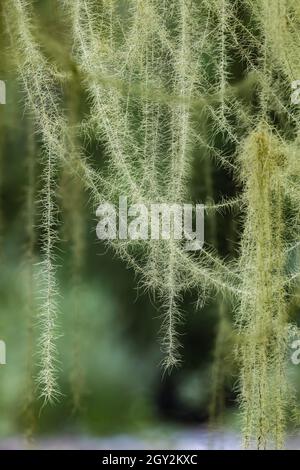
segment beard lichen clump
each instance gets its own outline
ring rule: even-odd
[[[285,259],[283,238],[285,230],[283,206],[284,196],[280,182],[287,162],[278,142],[266,125],[261,125],[250,136],[245,143],[241,158],[242,177],[245,187],[246,217],[242,242],[241,270],[243,274],[243,293],[237,317],[240,337],[238,352],[241,368],[240,397],[243,414],[244,444],[247,448],[253,443],[260,449],[266,448],[270,441],[277,449],[283,446],[284,432],[288,402],[288,387],[286,374],[287,330],[287,308],[285,286]]]

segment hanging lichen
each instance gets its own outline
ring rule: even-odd
[[[217,255],[219,234],[214,233],[212,247],[207,242],[199,253],[188,253],[182,242],[170,236],[168,240],[129,240],[125,238],[106,241],[117,255],[137,271],[140,286],[156,294],[162,316],[161,341],[163,367],[169,370],[181,362],[178,324],[184,320],[182,301],[187,291],[195,292],[198,307],[214,296],[219,305],[219,329],[215,349],[214,382],[211,412],[214,417],[222,406],[222,390],[226,375],[220,363],[228,339],[235,340],[239,367],[239,396],[245,447],[283,447],[291,393],[286,364],[289,336],[289,298],[299,278],[299,269],[290,270],[287,253],[299,246],[299,145],[300,113],[290,109],[290,85],[299,72],[299,45],[297,29],[300,21],[300,8],[291,0],[199,1],[191,0],[139,0],[133,1],[57,0],[68,39],[60,56],[68,57],[64,68],[59,60],[49,59],[46,51],[39,42],[38,23],[34,8],[26,0],[6,0],[4,8],[7,30],[15,50],[17,69],[25,95],[26,104],[34,117],[36,133],[41,146],[42,184],[41,202],[42,258],[41,264],[42,298],[40,313],[39,383],[41,396],[48,402],[58,397],[57,368],[57,269],[55,260],[58,228],[57,173],[61,167],[72,187],[64,185],[62,197],[67,200],[66,189],[72,201],[64,205],[71,230],[73,288],[78,289],[84,257],[83,221],[81,203],[83,188],[88,191],[94,209],[103,201],[117,202],[120,196],[126,196],[129,203],[184,203],[191,199],[190,185],[194,158],[210,159],[201,167],[206,179],[214,177],[211,166],[218,165],[236,187],[237,195],[233,197],[220,196],[220,202],[213,203],[210,180],[207,185],[205,212],[225,212],[235,207],[239,213],[241,244],[230,260]],[[87,97],[85,118],[80,121],[65,113],[66,89],[74,84],[75,79]],[[100,165],[93,155],[87,160],[88,146],[80,134],[104,147],[104,160]],[[71,374],[74,403],[80,402],[82,384],[80,374]],[[233,333],[226,310],[232,307],[235,314]],[[239,80],[233,81],[233,66],[239,68]]]

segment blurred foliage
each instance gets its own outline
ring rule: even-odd
[[[60,239],[57,245],[56,263],[58,267],[59,297],[58,379],[61,393],[59,403],[45,407],[41,398],[35,401],[32,422],[25,410],[28,391],[28,337],[33,334],[33,369],[29,375],[36,376],[39,363],[37,344],[39,329],[36,322],[37,304],[33,303],[34,333],[28,327],[26,254],[28,250],[28,222],[25,207],[28,195],[30,139],[33,135],[29,115],[23,111],[24,94],[20,88],[17,75],[11,60],[1,15],[0,46],[0,79],[5,81],[7,88],[7,104],[0,107],[0,164],[1,184],[0,225],[1,229],[0,316],[0,338],[7,342],[7,365],[0,368],[0,436],[18,434],[27,430],[29,435],[43,433],[90,433],[98,435],[142,431],[151,427],[208,424],[209,417],[221,425],[220,414],[235,411],[238,370],[233,351],[236,340],[231,328],[234,313],[226,295],[214,295],[204,306],[200,305],[197,289],[192,288],[183,294],[179,307],[185,319],[178,326],[178,336],[182,345],[183,362],[180,368],[162,374],[160,367],[164,357],[157,339],[162,324],[162,313],[154,293],[146,294],[137,274],[109,248],[97,241],[95,232],[96,220],[89,195],[81,189],[79,203],[76,197],[76,182],[64,178],[63,171],[56,176]],[[49,63],[61,72],[62,89],[56,91],[62,98],[66,113],[74,128],[83,121],[88,128],[91,124],[88,116],[90,100],[82,86],[82,72],[69,55],[70,40],[57,3],[51,0],[34,1],[34,10],[39,23],[34,35]],[[211,140],[209,135],[206,143],[198,141],[192,151],[191,194],[194,201],[220,201],[225,194],[232,201],[241,191],[242,181],[232,179],[226,168],[209,158],[211,148],[205,144]],[[205,237],[207,245],[212,247],[222,259],[236,260],[241,240],[241,217],[231,212],[209,213],[206,218]],[[228,97],[246,103],[245,109],[255,115],[258,100],[254,72],[245,78],[247,63],[230,43],[228,47],[230,58],[228,66]],[[212,129],[214,152],[227,155],[235,152],[235,144],[223,135],[227,129],[217,129],[204,104],[208,107],[217,99],[212,92],[205,102],[202,95],[192,104],[192,119],[196,135]],[[87,139],[80,135],[79,139],[93,158],[94,169],[103,170],[107,159],[105,143],[92,135]],[[35,205],[36,240],[33,254],[37,276],[37,265],[42,259],[43,237],[40,216],[40,204]],[[42,186],[42,146],[36,141],[35,153],[36,163],[34,170],[37,183],[35,195],[38,200]],[[99,80],[104,88],[117,90],[126,97],[130,85],[103,75]],[[85,244],[77,250],[72,204],[80,208],[81,227]],[[182,104],[181,97],[149,89],[158,104]],[[216,81],[214,50],[208,50],[203,57],[209,80]],[[297,296],[290,308],[291,316],[297,321],[299,310]],[[252,24],[240,2],[236,2],[239,17]],[[74,376],[82,394],[74,406]],[[142,85],[130,88],[133,98],[139,97],[144,90]],[[297,263],[292,255],[287,270],[292,273]],[[126,1],[120,3],[120,15],[127,16]],[[296,385],[300,376],[294,367],[290,372]],[[74,263],[74,249],[77,254],[82,249],[81,258]],[[228,122],[241,118],[232,111]],[[115,186],[122,183],[116,176]],[[39,393],[34,384],[34,395]]]

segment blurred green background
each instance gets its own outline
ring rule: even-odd
[[[28,412],[28,381],[35,376],[39,359],[36,346],[38,327],[31,332],[28,326],[28,274],[26,264],[27,239],[25,201],[29,175],[27,158],[33,133],[32,126],[23,108],[24,101],[10,57],[3,31],[3,22],[1,17],[0,79],[5,81],[7,89],[7,104],[0,106],[0,215],[1,231],[0,260],[0,338],[6,342],[7,364],[0,367],[0,439],[34,433],[35,437],[50,435],[84,435],[100,437],[119,435],[134,435],[162,441],[178,429],[208,429],[211,402],[213,397],[212,371],[220,308],[224,308],[230,325],[233,313],[230,305],[217,298],[201,308],[196,305],[196,296],[192,292],[183,299],[181,307],[183,319],[180,329],[183,365],[169,374],[163,374],[160,364],[163,358],[160,350],[159,335],[162,320],[160,310],[154,297],[143,292],[139,287],[139,279],[133,272],[96,238],[96,217],[87,194],[82,199],[83,225],[85,244],[83,262],[80,272],[81,280],[75,296],[72,281],[72,257],[66,205],[61,194],[61,174],[58,178],[57,195],[61,211],[59,228],[60,236],[57,259],[60,299],[58,323],[59,327],[59,381],[62,394],[57,404],[44,406],[41,400],[35,398],[32,409]],[[232,197],[239,191],[228,175],[205,157],[206,150],[198,146],[195,150],[191,190],[192,199],[203,202],[212,198],[217,201],[223,196]],[[69,66],[62,47],[65,31],[54,2],[50,0],[36,2],[40,39],[49,60],[54,60],[67,70]],[[236,214],[213,215],[205,218],[205,239],[207,244],[214,247],[221,256],[234,258],[238,248],[240,221]],[[233,357],[233,348],[230,330],[221,363],[222,388],[219,407],[225,406],[225,415],[220,424],[235,429],[237,425],[234,388],[237,378]],[[72,91],[76,97],[77,119],[81,120],[88,110],[86,97],[80,87],[79,78]],[[232,51],[232,84],[239,83],[243,78],[244,68]],[[100,144],[92,141],[87,144],[89,153],[95,155],[99,166],[103,165],[103,150]],[[36,208],[36,241],[34,251],[36,264],[40,261],[39,204]],[[79,408],[74,409],[74,380],[82,392]],[[41,170],[39,163],[40,146],[36,145],[35,152],[37,159],[35,173],[38,181]],[[200,112],[195,118],[195,127],[209,124]],[[220,147],[229,151],[221,135],[215,138]],[[33,370],[28,370],[28,361],[33,363]],[[36,307],[32,314],[36,326]],[[40,187],[38,182],[36,190],[37,199]],[[78,312],[74,321],[74,309]]]

